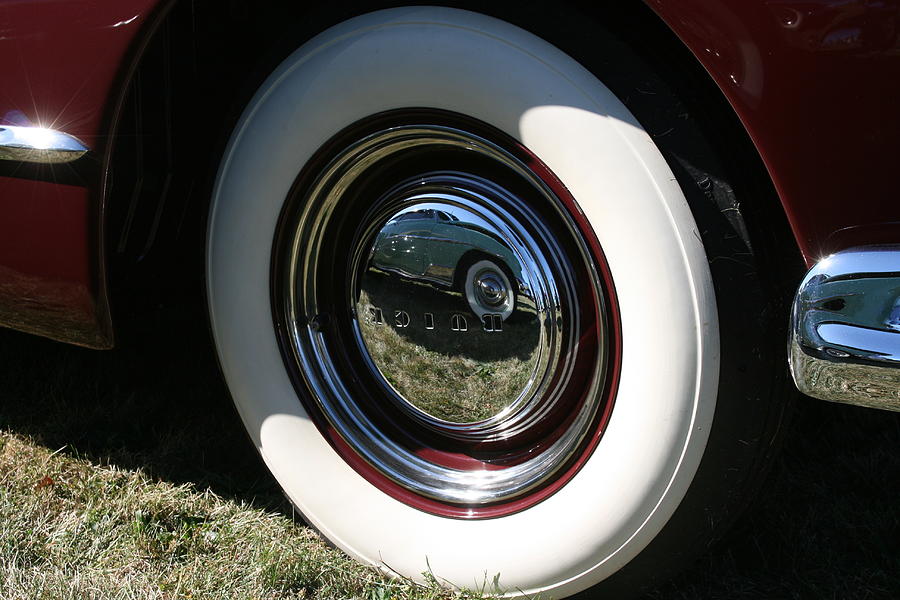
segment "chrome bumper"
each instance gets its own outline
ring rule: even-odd
[[[801,284],[794,300],[789,347],[791,372],[798,389],[805,394],[825,400],[900,411],[900,245],[856,247],[842,251],[822,260],[811,269]]]

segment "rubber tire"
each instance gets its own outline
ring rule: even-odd
[[[611,576],[654,541],[678,534],[668,522],[694,480],[706,446],[716,404],[719,369],[718,317],[709,267],[697,225],[675,175],[639,122],[597,78],[559,50],[527,32],[495,19],[458,10],[424,7],[381,11],[347,21],[314,38],[290,56],[260,87],[233,133],[221,165],[210,210],[207,267],[210,319],[222,370],[246,427],[272,472],[304,516],[330,540],[360,560],[415,579],[425,570],[454,585],[477,586],[499,574],[499,583],[514,595],[543,593],[558,597],[581,591]],[[624,344],[617,404],[603,439],[583,469],[563,489],[540,504],[519,513],[492,520],[453,520],[422,513],[379,492],[342,461],[308,418],[286,374],[272,326],[268,279],[272,240],[281,206],[305,160],[341,128],[376,112],[410,106],[424,106],[460,112],[485,121],[519,139],[553,169],[578,200],[604,248],[619,295]],[[686,522],[704,517],[696,514],[680,519]]]

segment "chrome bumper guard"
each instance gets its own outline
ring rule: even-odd
[[[800,286],[793,304],[789,351],[791,372],[798,389],[805,394],[824,400],[900,411],[900,245],[850,248],[825,258],[811,269]]]

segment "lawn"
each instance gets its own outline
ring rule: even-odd
[[[88,351],[0,329],[0,550],[0,598],[411,598],[464,597],[440,589],[390,580],[343,557],[298,520],[257,458],[218,380],[201,317],[189,314],[176,317],[159,315],[144,321],[145,333],[127,335],[120,349],[110,352]],[[800,399],[782,459],[776,463],[756,505],[736,523],[733,532],[683,575],[649,593],[647,599],[900,598],[900,415]]]
[[[373,569],[364,568],[323,543],[314,532],[291,519],[289,515],[242,499],[224,497],[188,484],[177,485],[151,477],[139,469],[124,469],[75,456],[64,449],[54,452],[27,437],[3,431],[0,436],[0,596],[6,600],[21,598],[74,599],[97,598],[372,598],[475,598],[478,594],[449,593],[437,585],[423,586],[402,580],[388,581]]]

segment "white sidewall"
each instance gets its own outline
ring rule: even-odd
[[[717,317],[709,270],[693,217],[670,169],[651,140],[619,100],[577,62],[535,36],[502,21],[459,10],[421,7],[380,11],[352,19],[321,34],[288,57],[258,90],[231,137],[216,183],[210,217],[207,272],[211,320],[222,369],[239,412],[271,471],[303,514],[329,539],[356,558],[416,578],[429,569],[440,580],[467,587],[480,586],[497,575],[512,594],[542,592],[557,597],[577,592],[605,578],[638,554],[666,523],[690,484],[704,450],[715,405],[719,358]],[[324,142],[351,123],[378,112],[407,106],[446,109],[478,118],[520,140],[550,167],[571,192],[594,229],[608,261],[618,296],[623,338],[621,377],[614,410],[599,446],[581,470],[557,493],[527,510],[497,519],[456,520],[419,512],[376,489],[338,457],[305,412],[284,369],[273,327],[269,278],[272,241],[279,213],[299,170]]]

